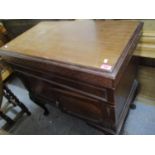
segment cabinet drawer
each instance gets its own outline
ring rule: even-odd
[[[91,85],[78,81],[73,81],[75,80],[64,78],[66,77],[62,77],[55,75],[50,75],[44,74],[42,75],[36,71],[32,73],[31,73],[30,69],[28,72],[28,69],[24,69],[24,72],[23,72],[19,70],[18,71],[19,67],[16,71],[20,76],[22,75],[28,78],[31,77],[31,80],[29,81],[30,85],[35,85],[36,92],[37,91],[39,91],[44,93],[45,89],[47,91],[51,91],[51,89],[52,89],[58,92],[58,93],[63,91],[64,92],[74,92],[82,95],[88,97],[105,102],[107,102],[107,89],[105,88],[101,88]]]
[[[62,108],[65,111],[81,118],[98,123],[110,124],[113,125],[114,123],[115,118],[114,109],[113,107],[108,105],[108,104],[101,102],[96,101],[98,100],[92,100],[89,98],[83,98],[83,96],[72,93],[68,95],[60,94],[59,102]]]

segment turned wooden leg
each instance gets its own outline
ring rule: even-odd
[[[15,106],[18,105],[27,115],[31,115],[31,113],[25,105],[21,102],[19,100],[12,92],[5,84],[3,87],[4,96],[8,99],[9,103],[11,103]]]

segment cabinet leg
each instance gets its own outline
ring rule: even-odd
[[[40,107],[44,110],[44,114],[45,116],[49,115],[49,110],[46,108],[44,104],[39,101],[38,99],[29,93],[30,99],[33,101]]]
[[[130,105],[131,110],[132,109],[136,109],[136,105],[133,103],[131,104]]]

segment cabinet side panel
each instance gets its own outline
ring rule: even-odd
[[[128,101],[130,97],[130,93],[131,94],[133,90],[132,89],[134,84],[135,78],[136,80],[137,68],[137,59],[133,58],[132,58],[121,78],[120,82],[115,90],[115,101],[116,107],[115,111],[116,119],[116,124],[118,124],[121,120],[123,116],[122,116],[124,112],[125,107],[126,107],[128,103],[127,99]],[[134,96],[132,95],[131,95],[132,97]]]

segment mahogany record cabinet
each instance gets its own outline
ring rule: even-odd
[[[71,114],[79,117],[83,119],[88,123],[111,134],[119,134],[128,112],[129,106],[134,98],[138,83],[135,78],[136,74],[136,61],[132,57],[133,52],[137,44],[140,37],[143,24],[137,21],[117,20],[78,20],[74,21],[65,21],[53,22],[55,21],[42,22],[15,38],[0,49],[0,54],[6,62],[12,66],[16,74],[18,75],[25,85],[29,92],[31,99],[45,109],[45,115],[48,111],[43,104],[47,103],[54,104],[64,111]]]

